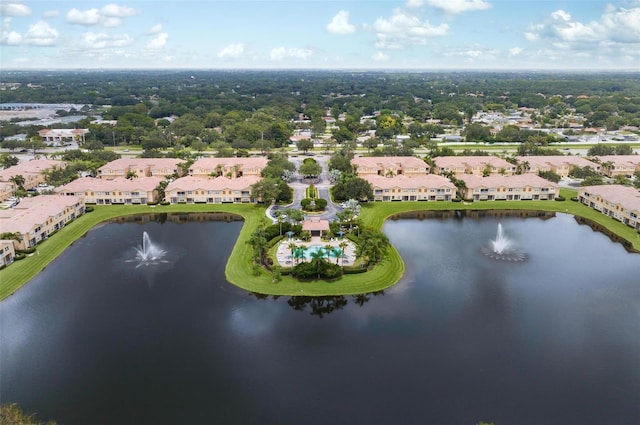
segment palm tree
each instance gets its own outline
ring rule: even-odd
[[[322,249],[321,248],[316,251],[312,252],[311,253],[311,262],[315,264],[316,265],[317,277],[320,278],[321,265],[323,264],[324,260],[324,253]]]
[[[9,180],[10,181],[16,185],[16,187],[22,190],[24,190],[24,185],[26,181],[24,177],[22,175],[18,174],[17,175],[10,177]]]
[[[341,255],[342,255],[342,251],[338,248],[337,247],[333,247],[331,251],[334,256],[336,259],[336,264],[337,266]]]
[[[344,260],[346,257],[346,247],[349,245],[344,241],[342,241],[339,245],[341,252],[341,254],[343,266],[344,268]]]
[[[296,252],[295,250],[296,254],[298,260],[303,259],[305,258],[305,254],[308,249],[309,248],[305,245],[300,245],[302,246],[297,247]]]
[[[333,249],[332,245],[328,244],[327,243],[324,247],[324,248],[328,262],[330,259],[330,255],[333,251]]]
[[[290,250],[291,252],[291,257],[294,258],[294,254],[297,248],[298,248],[295,242],[289,242],[287,246]]]

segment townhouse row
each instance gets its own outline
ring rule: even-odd
[[[617,185],[601,185],[597,186],[589,186],[580,188],[578,192],[578,198],[581,203],[588,206],[633,228],[640,231],[640,191],[632,187]]]

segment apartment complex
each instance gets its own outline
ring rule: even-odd
[[[596,158],[600,161],[600,165],[602,168],[602,173],[609,177],[620,175],[630,178],[633,176],[636,171],[640,171],[640,155],[609,155],[605,156],[600,156]]]
[[[29,161],[23,162],[6,169],[0,169],[0,186],[4,186],[0,191],[0,202],[15,193],[16,187],[12,180],[15,176],[21,176],[25,179],[23,186],[25,190],[33,189],[39,184],[45,182],[45,171],[55,168],[65,168],[67,164],[63,161],[44,159],[34,159]]]
[[[101,205],[116,204],[132,205],[153,203],[158,201],[158,194],[156,189],[161,181],[165,179],[161,177],[146,177],[130,179],[122,178],[112,179],[108,180],[88,177],[84,177],[75,180],[67,184],[56,189],[56,192],[61,195],[78,197],[82,198],[84,203]]]
[[[219,177],[211,178],[207,178],[188,176],[178,179],[170,183],[165,190],[165,197],[171,204],[184,203],[206,203],[210,204],[227,203],[245,203],[256,202],[251,197],[251,186],[261,180],[261,177],[254,175],[247,175],[236,178]]]
[[[600,185],[594,186],[581,187],[578,192],[578,198],[580,202],[635,229],[640,230],[640,193],[636,188],[620,185]]]
[[[102,179],[110,179],[125,178],[129,176],[142,177],[164,177],[176,174],[180,177],[183,173],[178,164],[184,161],[177,158],[120,158],[106,164],[98,169],[97,176]]]
[[[85,135],[89,133],[89,129],[43,129],[38,131],[38,133],[44,143],[51,146],[62,146],[70,142],[84,140]]]
[[[235,178],[245,176],[260,176],[261,172],[266,166],[268,161],[266,157],[259,157],[257,158],[203,158],[195,161],[189,169],[189,175],[195,177],[215,177],[222,176]]]
[[[22,240],[13,242],[16,249],[26,249],[46,239],[54,232],[62,228],[70,221],[85,213],[85,203],[80,197],[74,196],[43,195],[29,198],[24,198],[19,205],[7,210],[0,210],[0,226],[1,232],[17,233]]]
[[[15,250],[14,243],[17,241],[11,240],[0,240],[0,268],[6,266],[10,264],[14,261],[15,255]]]
[[[574,167],[579,167],[583,168],[587,166],[597,172],[601,172],[600,164],[588,160],[577,156],[518,156],[517,159],[522,168],[524,173],[538,174],[540,172],[552,172],[562,177],[567,177]]]
[[[464,175],[475,175],[482,176],[487,174],[492,175],[496,174],[503,175],[513,175],[516,171],[516,166],[510,163],[505,160],[495,156],[444,156],[434,158],[435,166],[433,171],[437,174],[453,173],[457,176]]]
[[[430,166],[425,162],[418,158],[409,156],[399,157],[357,157],[352,159],[351,163],[354,167],[358,176],[361,177],[373,175],[386,176],[396,176],[403,175],[408,176],[425,175],[430,172]]]
[[[495,175],[483,177],[475,175],[464,175],[457,177],[466,183],[466,188],[461,195],[465,199],[470,199],[476,201],[486,200],[490,201],[495,200],[553,200],[559,192],[556,184],[533,174],[524,174],[520,175],[507,176]]]
[[[362,178],[368,181],[373,186],[374,198],[375,201],[437,201],[439,200],[448,201],[455,197],[456,191],[456,187],[447,179],[441,176],[429,174],[411,176],[403,175],[398,175],[394,177],[386,177],[379,175],[372,174],[370,175],[363,175]]]

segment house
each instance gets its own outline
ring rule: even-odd
[[[602,168],[602,174],[603,174],[609,177],[620,175],[630,178],[632,177],[636,171],[640,171],[640,155],[607,155],[597,157]]]
[[[323,233],[329,231],[330,229],[329,221],[327,220],[314,218],[312,219],[305,220],[301,223],[302,227],[302,230],[310,232],[312,238],[321,238]]]
[[[425,175],[429,173],[430,168],[428,164],[422,160],[418,158],[410,156],[401,156],[391,157],[357,157],[352,159],[351,163],[354,167],[358,176],[362,177],[370,175],[392,176],[399,175]]]
[[[224,176],[229,177],[256,176],[260,176],[261,172],[266,166],[268,161],[266,157],[259,157],[255,158],[203,158],[195,161],[189,169],[189,175],[196,177]]]
[[[227,203],[251,203],[257,201],[251,197],[251,186],[261,180],[261,177],[254,175],[241,176],[243,177],[233,178],[221,177],[209,178],[186,176],[169,183],[165,190],[165,197],[171,204],[186,203],[190,204],[195,203],[206,203],[210,204]]]
[[[434,170],[436,174],[454,173],[456,175],[471,174],[481,176],[485,174],[494,174],[513,175],[516,171],[516,166],[510,163],[505,160],[495,156],[444,156],[434,158],[435,166]]]
[[[163,178],[159,177],[145,177],[130,179],[123,178],[111,179],[98,179],[84,176],[54,190],[59,194],[66,196],[74,196],[82,198],[85,203],[90,204],[104,205],[115,204],[133,205],[140,204],[146,204],[158,202],[158,193],[156,189]]]
[[[559,192],[556,184],[533,174],[524,174],[509,176],[495,175],[484,177],[473,175],[462,175],[457,178],[465,182],[466,188],[461,195],[464,199],[468,199],[476,201],[489,200],[505,200],[509,201],[514,200],[553,200]]]
[[[599,185],[597,186],[588,186],[579,188],[578,193],[578,198],[580,202],[635,229],[640,230],[640,192],[632,187],[617,185]]]
[[[525,173],[537,174],[540,172],[552,172],[563,178],[567,177],[574,167],[579,167],[583,168],[588,166],[598,173],[601,169],[599,164],[577,156],[517,156],[518,162]]]
[[[386,177],[372,174],[361,176],[373,186],[374,201],[435,201],[440,200],[449,201],[456,195],[456,187],[449,180],[444,177],[431,174],[417,175],[412,176],[404,175],[398,175],[394,177]]]
[[[0,182],[5,184],[10,183],[14,186],[11,179],[19,175],[24,178],[24,182],[23,186],[25,190],[33,189],[39,184],[45,182],[45,172],[54,168],[65,168],[67,164],[63,161],[44,159],[34,159],[29,161],[23,162],[9,168],[0,170]],[[0,190],[0,196],[4,196],[10,189],[5,186],[4,190]],[[7,197],[13,195],[11,192]],[[6,199],[6,197],[0,200]],[[15,186],[13,190],[15,191]]]
[[[14,244],[18,241],[10,240],[0,240],[0,268],[5,267],[13,262],[15,257],[15,249]]]
[[[134,175],[137,177],[163,177],[170,176],[175,174],[179,176],[183,175],[183,170],[177,165],[184,161],[177,158],[120,158],[106,164],[98,169],[97,177],[101,179],[106,179],[125,178],[130,175]]]
[[[40,136],[45,144],[51,146],[63,146],[74,141],[84,141],[85,135],[91,132],[87,129],[43,129],[38,131],[39,136]]]
[[[14,208],[0,211],[0,227],[3,232],[16,233],[20,235],[22,241],[13,241],[15,249],[27,249],[48,238],[51,234],[64,227],[67,223],[83,214],[85,210],[85,203],[80,197],[74,196],[41,195],[35,197],[25,198]]]

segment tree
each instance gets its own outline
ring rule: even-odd
[[[300,166],[298,170],[299,174],[307,178],[317,178],[322,172],[322,166],[315,161],[304,161]]]
[[[354,199],[366,201],[373,199],[373,188],[369,182],[359,177],[354,177],[342,182],[338,182],[333,188],[333,194],[335,199],[341,201],[350,199]]]
[[[269,204],[275,201],[278,197],[280,192],[279,183],[278,179],[270,178],[265,178],[255,183],[251,187],[251,196],[253,199],[260,200],[264,203]]]
[[[24,177],[22,175],[18,174],[9,178],[9,182],[10,181],[15,184],[18,189],[23,190],[24,190],[24,185],[26,181]]]
[[[298,247],[295,242],[291,241],[292,242],[289,242],[287,246],[289,250],[290,248],[291,254],[291,258],[294,258],[295,252],[296,251]]]
[[[558,183],[561,179],[561,176],[557,174],[552,171],[539,171],[537,175],[541,177],[552,182]]]
[[[482,143],[491,140],[490,128],[482,125],[478,123],[473,123],[466,126],[463,132],[466,142],[471,142]]]
[[[342,263],[344,268],[344,261],[346,257],[346,249],[348,245],[345,241],[341,241],[339,245],[340,251],[340,256],[342,259]]]
[[[309,152],[308,151],[313,149],[313,142],[310,140],[306,139],[302,139],[302,140],[297,141],[296,146],[297,144],[297,149],[302,151],[305,153]]]
[[[0,167],[1,165],[3,169],[6,169],[12,166],[18,165],[20,160],[16,157],[5,153],[5,154],[0,155]]]
[[[268,242],[265,235],[265,230],[260,226],[251,236],[247,243],[253,247],[254,251],[254,260],[259,264],[263,264],[264,262],[266,247]]]

